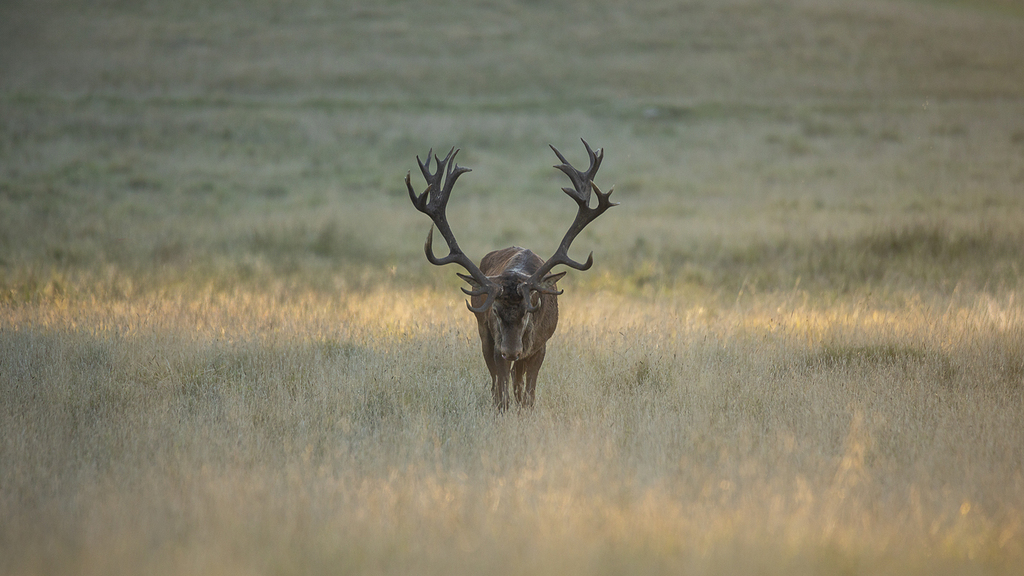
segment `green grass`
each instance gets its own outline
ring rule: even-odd
[[[1014,2],[987,1],[609,2],[264,2],[238,3],[5,2],[0,8],[0,571],[6,574],[233,573],[510,573],[1017,574],[1024,565],[1024,309],[1021,304],[1024,214],[1024,20]],[[473,258],[514,243],[549,255],[574,215],[549,142],[578,164],[584,159],[580,136],[607,153],[597,182],[621,202],[575,240],[574,258],[595,250],[594,269],[565,277],[559,326],[540,377],[536,410],[495,415],[473,323],[452,270],[431,267],[421,253],[429,222],[409,205],[402,178],[429,149],[462,148],[458,162],[474,170],[460,179],[448,212],[461,245]]]

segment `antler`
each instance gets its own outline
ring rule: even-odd
[[[574,221],[564,236],[557,250],[523,285],[524,296],[528,296],[531,291],[557,295],[563,291],[548,288],[552,281],[561,277],[564,273],[547,276],[551,269],[555,266],[562,264],[581,271],[589,269],[593,263],[593,251],[588,257],[586,262],[582,264],[568,257],[568,249],[578,234],[590,223],[611,207],[619,205],[609,200],[614,188],[604,193],[592,182],[603,160],[603,149],[594,152],[586,141],[581,139],[586,148],[590,161],[590,167],[584,172],[575,169],[556,148],[549,145],[562,164],[555,166],[569,177],[573,184],[573,188],[565,187],[561,189],[578,204],[578,211]],[[597,194],[598,202],[596,207],[590,208],[591,188]]]
[[[433,222],[424,246],[426,257],[431,264],[440,266],[456,262],[469,272],[469,276],[460,273],[456,274],[473,286],[472,290],[461,288],[469,296],[488,295],[480,307],[472,307],[468,301],[466,306],[475,313],[482,313],[487,311],[502,291],[501,286],[490,280],[460,249],[446,218],[446,208],[453,185],[460,175],[471,170],[457,165],[453,160],[459,151],[453,147],[443,161],[429,151],[425,162],[416,157],[417,162],[428,185],[425,191],[419,195],[414,192],[408,172],[405,180],[412,203],[417,209],[430,217]],[[449,255],[438,259],[432,252],[432,237],[435,225],[449,246]],[[433,173],[429,170],[432,155],[437,165],[437,170]]]

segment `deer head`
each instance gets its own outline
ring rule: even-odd
[[[561,189],[578,204],[577,215],[553,255],[531,274],[514,278],[507,275],[497,277],[485,275],[460,249],[448,223],[445,210],[454,184],[458,177],[471,170],[454,163],[459,150],[452,148],[443,160],[433,155],[437,168],[433,173],[430,169],[432,151],[428,152],[426,163],[416,158],[428,186],[422,194],[417,195],[412,187],[410,173],[405,178],[411,201],[418,210],[428,215],[433,223],[424,246],[427,260],[438,266],[453,263],[461,265],[469,274],[457,274],[472,287],[462,291],[471,296],[486,296],[482,303],[475,306],[467,302],[469,309],[477,314],[487,312],[498,299],[519,303],[525,312],[534,312],[540,304],[535,294],[562,294],[554,285],[566,272],[550,273],[555,266],[564,265],[581,271],[589,269],[593,263],[593,252],[583,264],[568,257],[568,249],[575,238],[587,225],[617,203],[609,201],[613,188],[604,194],[593,181],[603,159],[603,150],[593,151],[587,142],[583,139],[590,161],[590,167],[585,171],[576,170],[558,150],[550,146],[562,164],[554,166],[569,177],[574,187]],[[449,255],[442,258],[435,257],[432,248],[432,238],[435,225],[449,246]],[[598,196],[598,204],[594,207],[589,206],[592,191]]]

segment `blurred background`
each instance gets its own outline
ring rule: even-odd
[[[545,256],[552,253],[576,208],[558,189],[566,184],[547,145],[552,143],[578,165],[587,162],[580,137],[607,151],[597,182],[622,203],[577,239],[574,253],[594,252],[598,266],[567,281],[627,293],[683,292],[731,297],[740,289],[787,290],[795,286],[835,294],[864,290],[950,291],[959,284],[1006,288],[1020,285],[1024,174],[1024,7],[1014,0],[652,0],[634,3],[508,0],[423,2],[291,1],[202,2],[9,1],[0,6],[0,279],[6,298],[23,299],[54,290],[119,293],[165,286],[259,286],[271,279],[327,290],[362,289],[384,283],[446,287],[457,284],[454,274],[431,271],[420,250],[430,222],[410,206],[402,180],[408,170],[422,191],[414,156],[459,147],[459,163],[473,169],[458,185],[448,211],[461,244],[472,259],[509,244],[524,245]]]
[[[639,574],[1021,574],[1024,555],[1024,273],[1024,4],[1019,0],[640,0],[634,1],[0,0],[0,574]],[[620,202],[575,239],[573,258],[594,251],[595,267],[560,281],[562,316],[540,377],[538,408],[496,415],[474,325],[452,267],[437,270],[422,256],[429,220],[411,206],[403,179],[424,190],[415,157],[460,147],[459,163],[473,170],[459,179],[447,211],[461,246],[472,259],[513,243],[549,256],[576,213],[549,143],[579,167],[587,164],[581,137],[606,154],[596,183]]]

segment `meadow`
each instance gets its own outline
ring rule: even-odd
[[[0,574],[1017,574],[1024,570],[1024,66],[1024,10],[1013,0],[651,0],[644,2],[347,2],[287,1],[142,3],[14,0],[0,5]],[[548,143],[585,165],[581,137],[607,153],[597,182],[621,203],[581,233],[572,250],[577,259],[594,250],[595,266],[562,280],[561,319],[539,379],[536,409],[496,414],[476,332],[452,268],[434,268],[422,256],[429,221],[411,206],[402,181],[418,155],[461,147],[459,163],[474,170],[460,179],[447,213],[462,246],[472,258],[513,243],[550,255],[575,213]]]

